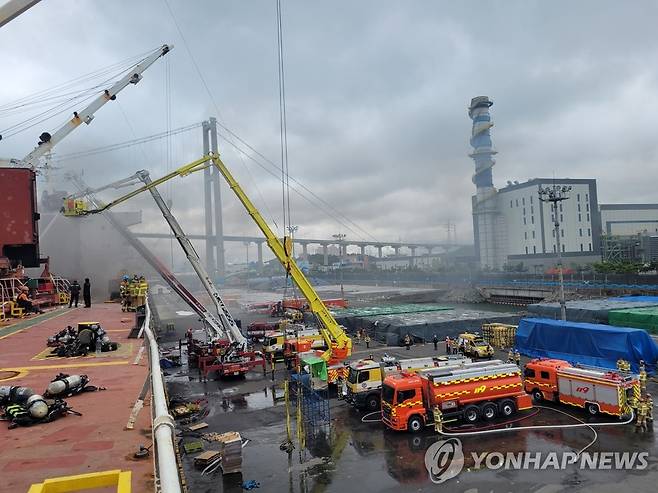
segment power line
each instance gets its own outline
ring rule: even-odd
[[[103,76],[121,67],[125,67],[122,71],[127,70],[127,67],[134,66],[146,56],[154,51],[154,49],[132,56],[120,61],[74,78],[70,80],[51,87],[20,98],[11,102],[0,105],[0,111],[12,106],[15,107],[25,103],[47,97],[55,93],[75,86],[83,82],[92,80]]]
[[[202,123],[199,122],[167,131],[119,143],[104,146],[88,150],[55,156],[51,161],[58,162],[88,157],[94,155],[118,150],[133,146],[138,145],[157,140],[167,138],[171,136],[187,132],[201,127]]]
[[[104,87],[131,68],[139,64],[144,59],[142,54],[140,59],[134,62],[134,57],[129,59],[131,63],[130,67],[121,66],[120,71],[116,68],[118,64],[114,64],[107,68],[96,71],[93,76],[83,76],[55,87],[18,100],[13,103],[9,103],[6,109],[9,111],[19,109],[21,104],[40,104],[45,101],[37,99],[40,95],[43,98],[53,98],[52,95],[57,89],[62,90],[73,86],[75,82],[79,83],[83,80],[97,78],[101,76],[105,77],[108,73],[113,72],[111,76],[106,78],[91,88],[83,89],[76,92],[74,91],[70,92],[75,95],[59,103],[20,122],[10,126],[1,131],[0,134],[5,139],[16,135],[37,125],[45,122],[63,113],[70,111],[77,105],[89,101],[99,93],[99,89]],[[62,95],[54,97],[56,101],[61,99]],[[120,63],[125,66],[125,61]]]
[[[281,171],[283,217],[284,235],[287,228],[292,226],[290,199],[288,150],[287,131],[286,101],[285,86],[285,73],[282,22],[282,12],[281,1],[277,0],[276,9],[277,32],[278,77],[279,99],[280,135]],[[286,223],[286,212],[288,222]]]
[[[339,223],[361,238],[368,237],[374,241],[378,241],[377,239],[325,200],[320,197],[307,187],[293,177],[288,175],[286,178],[295,183],[320,202],[329,210],[335,213],[328,213],[320,207],[317,207]],[[184,35],[167,0],[163,0],[188,54],[207,94],[219,117],[223,120],[222,114],[216,101],[195,59]],[[248,149],[278,171],[281,168],[253,147],[242,138],[219,121],[217,121],[218,126],[224,130]],[[239,156],[244,167],[248,169],[242,159],[243,154],[264,169],[266,168],[252,156],[240,149],[238,145],[226,136],[221,137],[232,146],[240,151]],[[344,221],[353,225],[353,226],[362,233],[357,233],[350,227],[342,222]],[[254,181],[254,184],[258,191],[258,184]],[[313,203],[305,197],[304,197],[308,202]],[[343,221],[337,218],[342,217]]]

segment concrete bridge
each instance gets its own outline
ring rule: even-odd
[[[329,247],[333,245],[338,247],[341,256],[347,254],[347,248],[351,246],[358,247],[361,255],[365,255],[366,247],[373,247],[377,249],[379,258],[383,258],[383,249],[387,247],[393,248],[396,256],[400,254],[401,248],[408,248],[411,257],[415,257],[418,249],[423,249],[426,253],[431,254],[438,250],[445,252],[463,245],[444,242],[392,242],[360,241],[350,240],[294,238],[294,244],[301,246],[303,255],[308,256],[308,245],[318,245],[322,247],[324,258],[324,266],[328,265]],[[251,236],[222,235],[223,242],[237,242],[249,244],[254,243],[257,247],[258,264],[263,265],[263,245],[266,241],[263,237]],[[173,238],[173,235],[165,233],[139,233],[135,232],[134,235],[139,238]],[[191,234],[187,235],[190,240],[215,240],[215,235],[210,236],[203,234]]]

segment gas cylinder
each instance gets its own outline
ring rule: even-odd
[[[0,405],[15,404],[23,404],[35,393],[32,389],[26,387],[8,386],[0,386]]]
[[[31,396],[27,399],[26,408],[31,417],[35,419],[41,419],[47,416],[48,412],[48,406],[44,399],[44,397],[37,394]]]
[[[71,375],[64,378],[59,378],[51,382],[48,386],[44,394],[45,396],[50,397],[63,395],[67,395],[70,393],[77,393],[78,389],[83,386],[88,382],[88,378],[84,375]]]

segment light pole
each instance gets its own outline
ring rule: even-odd
[[[337,239],[339,248],[339,268],[340,280],[341,298],[344,299],[343,273],[342,263],[343,259],[343,242],[346,237],[346,234],[339,233],[333,235],[332,234],[333,238]]]
[[[249,250],[250,242],[246,241],[243,242],[243,243],[246,248],[246,265],[248,271],[249,269]]]
[[[555,184],[549,188],[539,187],[539,200],[543,202],[547,202],[551,203],[551,208],[554,218],[554,230],[556,239],[557,261],[559,280],[559,300],[560,304],[561,320],[566,321],[566,305],[564,293],[564,286],[562,262],[560,234],[560,225],[558,211],[558,203],[568,199],[568,192],[573,188],[570,186],[560,186]]]

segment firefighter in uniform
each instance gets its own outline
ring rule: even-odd
[[[124,275],[122,281],[120,285],[120,295],[122,310],[124,313],[127,309],[129,304],[129,289],[130,291],[129,277]]]
[[[616,366],[619,371],[623,371],[624,367],[624,361],[620,358],[619,358],[616,363]]]
[[[634,395],[628,398],[628,405],[631,409],[632,411],[635,415],[637,418],[638,410],[638,401]]]
[[[647,407],[647,415],[646,417],[647,421],[647,425],[649,428],[653,428],[653,400],[651,394],[647,393],[645,399],[645,400]]]
[[[438,406],[434,406],[433,409],[433,413],[435,430],[437,433],[441,433],[443,431],[442,426],[443,428],[443,418],[442,413]]]
[[[647,415],[649,410],[648,405],[645,398],[641,398],[638,407],[638,416],[636,422],[636,430],[638,431],[647,432]]]
[[[514,352],[512,348],[510,348],[508,352],[508,357],[507,362],[509,363],[513,363],[514,361]]]
[[[521,356],[519,351],[517,349],[514,354],[514,361],[516,365],[520,367],[521,363]]]

